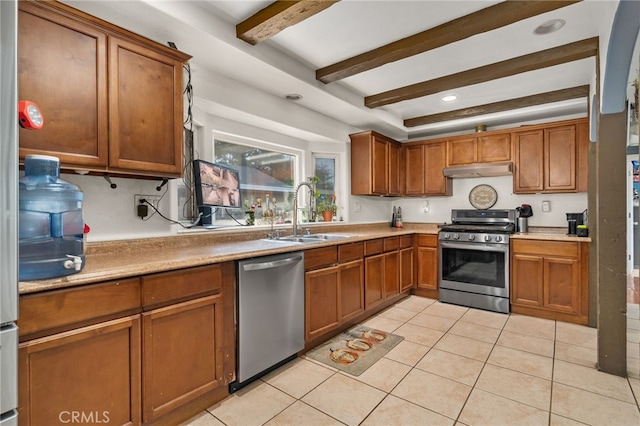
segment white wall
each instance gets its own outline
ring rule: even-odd
[[[461,209],[474,209],[468,199],[470,191],[476,186],[482,184],[488,184],[495,188],[498,196],[494,209],[513,209],[523,204],[531,204],[533,211],[533,215],[529,220],[529,226],[540,226],[563,227],[567,225],[565,213],[581,212],[587,208],[587,193],[559,194],[531,194],[525,195],[513,194],[513,184],[511,176],[501,176],[499,177],[459,179],[453,179],[453,195],[449,197],[430,197],[410,199],[404,198],[391,203],[401,207],[403,220],[407,222],[442,223],[451,221],[450,212],[452,208]],[[550,212],[542,213],[541,208],[542,200],[549,200],[551,207]],[[429,205],[429,213],[424,213],[424,207],[426,201]],[[389,210],[389,218],[392,211]]]

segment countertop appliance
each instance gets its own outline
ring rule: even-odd
[[[230,384],[229,391],[234,392],[261,376],[296,357],[298,352],[304,348],[305,317],[304,312],[304,252],[293,252],[238,261],[237,316],[237,334],[238,350],[237,381]]]
[[[18,226],[17,222],[18,212],[18,148],[17,129],[18,125],[17,62],[17,2],[13,0],[1,0],[0,5],[0,93],[0,181],[0,335],[0,426],[17,425],[17,350],[18,332],[15,323],[18,317]]]
[[[452,210],[452,223],[440,225],[439,240],[439,299],[444,302],[505,313],[509,313],[509,235],[515,231],[516,210],[497,210]]]

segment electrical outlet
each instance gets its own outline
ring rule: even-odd
[[[360,212],[361,210],[361,204],[359,202],[355,202],[354,211],[356,212]]]
[[[550,201],[542,201],[542,205],[541,210],[543,212],[550,212]]]
[[[138,216],[138,207],[143,199],[150,203],[155,209],[159,208],[159,203],[162,195],[151,195],[135,194],[134,197],[134,213],[137,218]],[[149,207],[149,215],[151,215],[156,211],[151,207]]]

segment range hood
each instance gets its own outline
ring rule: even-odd
[[[465,165],[445,167],[443,173],[445,177],[454,178],[469,178],[486,177],[511,175],[513,171],[513,166],[512,162],[502,162],[500,163],[480,163]]]

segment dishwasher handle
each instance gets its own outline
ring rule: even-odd
[[[243,265],[243,271],[251,271],[271,269],[280,267],[292,264],[302,260],[302,255],[297,255],[299,256],[295,256],[279,260],[257,263],[248,263]]]

